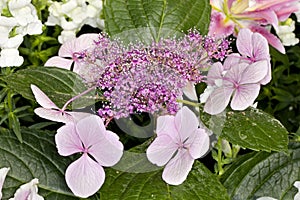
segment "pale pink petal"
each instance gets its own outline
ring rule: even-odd
[[[242,75],[249,65],[249,64],[245,62],[241,62],[234,66],[232,66],[230,70],[228,70],[224,77],[224,80],[228,80],[229,81],[224,81],[224,84],[229,84],[229,82],[233,82],[238,83],[241,81]]]
[[[218,62],[216,63],[214,63],[209,70],[207,76],[207,83],[212,86],[216,85],[215,84],[215,81],[219,79],[222,80],[223,77],[222,74],[224,70],[222,63]]]
[[[184,89],[183,87],[183,92],[185,96],[189,98],[189,99],[194,101],[198,101],[198,99],[194,83],[190,82],[189,81]]]
[[[37,178],[36,180],[36,178],[31,181],[21,186],[20,187],[16,192],[14,195],[14,197],[9,199],[10,200],[42,200],[45,199],[41,196],[37,194],[38,190],[37,184],[39,183]]]
[[[234,94],[230,105],[233,110],[244,110],[253,104],[259,93],[260,87],[260,85],[258,84],[250,84],[246,85],[242,85],[236,90]]]
[[[94,194],[100,189],[104,182],[105,178],[105,173],[103,169],[99,164],[94,161],[85,153],[80,157],[80,158],[69,165],[66,171],[65,175],[66,181],[68,186],[75,195],[82,198],[86,198]]]
[[[211,93],[211,94],[207,100],[204,107],[204,111],[212,115],[215,115],[220,113],[225,110],[230,100],[230,98],[234,90],[233,88],[229,87],[221,87],[216,89]]]
[[[76,39],[75,48],[73,52],[79,52],[87,49],[92,47],[95,43],[93,42],[96,41],[99,39],[99,34],[95,34],[91,33],[89,34],[85,34],[81,35]]]
[[[44,66],[51,67],[56,67],[69,70],[71,69],[71,66],[73,62],[73,60],[60,57],[56,56],[54,56],[47,60],[47,61],[44,65]]]
[[[256,62],[257,61],[266,59],[270,59],[269,49],[268,42],[262,35],[258,33],[254,33],[252,37],[254,42],[253,43],[253,56]]]
[[[272,72],[270,60],[268,60],[268,69],[267,74],[260,82],[260,84],[265,85],[269,83],[271,81],[272,77]]]
[[[159,166],[163,166],[164,165],[170,160],[177,150],[178,149],[178,145],[176,145],[176,144],[169,135],[161,135],[156,138],[155,139],[148,148],[146,152],[147,157],[150,162]]]
[[[240,29],[240,30],[237,37],[236,44],[238,50],[241,55],[249,57],[251,58],[253,54],[253,43],[255,43],[252,39],[253,32],[246,28],[242,29]]]
[[[95,115],[91,115],[80,120],[76,125],[76,129],[79,136],[83,144],[86,148],[93,146],[95,144],[100,143],[103,138],[104,140],[105,134],[106,136],[106,131],[105,127],[101,118]]]
[[[210,143],[209,136],[204,129],[200,129],[199,127],[193,134],[186,142],[186,145],[189,146],[188,150],[190,154],[193,159],[197,159],[205,155],[209,149]]]
[[[170,136],[174,141],[177,141],[178,137],[177,132],[178,134],[178,132],[175,125],[175,117],[170,115],[167,115],[163,116],[159,116],[157,120],[157,124],[156,131],[157,136],[163,135],[166,134]]]
[[[175,157],[170,160],[170,161],[165,167],[163,171],[162,177],[165,182],[172,185],[179,185],[185,181],[188,175],[188,174],[192,168],[193,162],[194,164],[194,159],[190,156],[187,150],[178,150],[178,152],[175,156]]]
[[[259,82],[267,75],[269,66],[268,65],[268,61],[266,60],[261,60],[263,61],[258,61],[251,64],[247,66],[247,68],[240,74],[241,78],[239,82],[239,84],[257,83]]]
[[[178,111],[175,117],[175,125],[177,128],[179,135],[180,141],[183,142],[192,135],[199,125],[199,121],[194,112],[189,109],[188,107],[184,106]]]
[[[80,63],[81,62],[76,61],[74,63],[73,71],[78,74],[82,74],[82,70],[84,70],[84,67],[83,69]]]
[[[119,139],[118,135],[113,132],[109,131],[106,131],[105,136],[97,143],[96,143],[90,147],[88,151],[102,167],[103,166],[109,167],[115,165],[121,158],[122,157],[124,148],[122,143],[119,140]]]
[[[63,44],[62,45],[59,50],[58,55],[59,57],[72,58],[73,56],[73,54],[76,50],[76,39],[78,38],[73,38],[75,39],[71,39],[67,41]]]
[[[2,199],[2,191],[1,193],[3,185],[7,174],[10,169],[11,168],[1,168],[0,171],[0,199]]]
[[[241,56],[237,53],[233,53],[228,56],[227,57],[224,62],[223,66],[224,70],[230,70],[231,68],[232,67],[233,67],[240,63],[241,61]]]
[[[51,108],[58,109],[58,107],[51,101],[47,95],[36,86],[32,84],[31,85],[31,89],[33,93],[36,100],[42,107],[50,109]]]
[[[67,156],[71,155],[75,153],[82,152],[83,150],[82,144],[80,139],[76,132],[76,129],[74,124],[72,123],[68,123],[57,130],[57,134],[55,136],[55,141],[58,151],[59,154],[63,156]]]
[[[57,122],[67,123],[72,122],[74,121],[72,116],[67,113],[68,112],[63,112],[59,110],[49,109],[44,108],[40,107],[34,110],[35,114],[36,114],[40,117],[46,119]]]
[[[250,28],[253,32],[257,32],[264,36],[268,41],[268,43],[278,50],[280,52],[283,54],[285,54],[285,49],[279,38],[278,38],[274,35],[271,33],[266,29],[260,26],[253,26],[253,24]]]
[[[90,116],[93,116],[94,114],[82,112],[75,112],[69,111],[71,112],[65,112],[70,115],[71,115],[71,118],[72,116],[74,122],[78,122],[80,120]]]

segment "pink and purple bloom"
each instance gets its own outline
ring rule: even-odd
[[[271,45],[281,52],[285,54],[285,50],[279,39],[268,30],[272,25],[276,31],[278,28],[279,22],[287,20],[290,15],[295,12],[299,10],[299,0],[276,0],[272,1],[268,0],[247,0],[243,1],[237,0],[209,0],[212,6],[211,21],[209,29],[209,35],[215,35],[228,36],[231,34],[237,34],[241,28],[249,28],[251,31],[260,33],[267,39],[270,45]]]
[[[113,132],[106,130],[102,120],[97,116],[93,115],[80,120],[75,124],[73,123],[68,123],[60,128],[59,128],[55,137],[55,141],[58,149],[58,153],[63,156],[69,156],[76,153],[82,153],[81,157],[69,165],[65,174],[66,181],[68,186],[75,195],[84,198],[92,195],[100,189],[105,179],[105,173],[102,166],[108,167],[116,164],[121,159],[123,152],[123,144],[119,141],[119,137]]]
[[[157,136],[147,150],[147,157],[149,161],[159,166],[165,166],[162,176],[163,180],[169,184],[174,185],[178,185],[185,181],[191,169],[195,159],[197,159],[204,155],[209,150],[209,137],[204,129],[199,128],[199,122],[195,114],[188,108],[184,106],[179,110],[175,116],[171,115],[158,116],[156,132]]]
[[[69,40],[62,45],[59,50],[58,55],[58,56],[51,57],[45,64],[45,66],[52,66],[66,69],[71,70],[72,67],[74,72],[79,73],[82,69],[82,65],[81,63],[83,59],[86,55],[86,53],[88,49],[93,47],[95,41],[98,39],[99,35],[97,34],[84,34],[76,38]],[[72,66],[73,64],[74,62],[74,66]]]

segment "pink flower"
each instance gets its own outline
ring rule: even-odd
[[[31,85],[31,89],[34,95],[36,100],[42,107],[36,108],[34,111],[37,115],[43,118],[53,121],[65,123],[78,121],[81,119],[91,115],[92,114],[80,112],[74,112],[66,111],[63,109],[58,108],[48,97],[47,95],[36,86],[35,85]]]
[[[237,37],[236,45],[238,50],[241,55],[242,61],[247,61],[245,62],[253,63],[258,61],[267,60],[268,70],[267,76],[260,83],[264,85],[270,82],[271,78],[271,67],[269,49],[268,43],[267,41],[261,34],[253,32],[248,29],[241,29]]]
[[[276,0],[272,1],[268,0],[251,0],[247,1],[233,0],[210,0],[213,9],[211,16],[211,23],[209,29],[209,35],[216,35],[227,36],[234,33],[235,34],[242,28],[250,28],[252,31],[261,33],[268,41],[269,43],[281,52],[285,54],[285,50],[282,44],[278,38],[272,34],[270,32],[266,27],[266,25],[271,25],[277,30],[280,21],[284,21],[294,12],[299,11],[298,0]]]
[[[119,161],[123,153],[123,146],[116,134],[110,131],[106,130],[102,121],[99,117],[94,115],[82,119],[75,124],[69,123],[58,129],[55,139],[59,154],[63,156],[68,156],[77,153],[82,153],[81,157],[69,165],[66,171],[65,176],[67,184],[73,193],[77,196],[84,198],[92,195],[98,191],[104,182],[105,178],[105,173],[102,166],[113,166]]]
[[[268,72],[268,65],[266,60],[262,60],[250,64],[245,62],[234,64],[228,71],[222,71],[222,64],[220,63],[213,65],[211,69],[212,72],[207,76],[219,84],[215,84],[215,88],[209,96],[206,102],[204,107],[204,111],[212,115],[218,114],[222,112],[227,106],[232,96],[231,104],[230,105],[233,110],[243,110],[252,105],[259,93],[261,81],[265,78]]]
[[[21,186],[20,187],[16,192],[14,195],[14,197],[9,199],[10,200],[30,200],[28,199],[37,200],[44,200],[44,198],[37,193],[38,191],[38,189],[37,184],[39,183],[38,179],[34,178],[34,179],[27,183]]]
[[[84,34],[76,38],[69,40],[62,45],[59,50],[58,55],[51,58],[45,63],[45,66],[53,66],[70,70],[71,69],[73,62],[74,64],[73,71],[77,73],[79,73],[81,69],[81,61],[86,55],[86,51],[94,45],[94,41],[98,40],[99,36],[98,34]]]
[[[157,131],[156,129],[157,136],[146,152],[149,161],[159,166],[165,166],[162,176],[163,180],[169,184],[175,185],[179,185],[186,179],[189,172],[192,168],[195,159],[197,159],[204,155],[209,150],[209,137],[204,129],[198,128],[199,122],[195,114],[188,108],[184,106],[178,112],[175,116],[167,115],[158,117],[157,124]]]

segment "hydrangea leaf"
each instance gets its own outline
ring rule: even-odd
[[[294,182],[300,180],[300,144],[291,146],[289,149],[289,155],[282,152],[274,152],[270,153],[266,152],[254,152],[244,155],[229,168],[222,177],[221,180],[226,188],[227,188],[230,199],[245,199],[254,200],[258,198],[258,197],[267,196],[283,200],[288,200],[293,199],[298,190],[293,186]]]
[[[72,160],[68,157],[63,157],[59,156],[53,139],[54,134],[48,131],[37,130],[35,129],[22,128],[21,130],[23,137],[23,143],[20,143],[16,137],[12,133],[5,129],[0,129],[0,168],[4,167],[8,167],[10,168],[3,187],[3,199],[7,199],[13,196],[15,192],[19,187],[21,185],[30,181],[34,178],[39,178],[39,193],[48,200],[74,200],[78,199],[71,192],[66,185],[64,176],[65,170]],[[89,199],[97,200],[96,195]]]
[[[272,151],[287,151],[288,143],[288,132],[280,122],[272,116],[258,109],[254,108],[249,108],[244,111],[230,111],[224,112],[218,115],[213,116],[203,113],[201,117],[202,121],[216,134],[234,144],[239,145],[242,147],[247,148],[254,150],[261,150],[269,152]]]
[[[211,8],[210,5],[209,0],[154,0],[150,1],[136,0],[106,0],[104,5],[105,23],[106,32],[110,35],[115,35],[130,30],[135,30],[131,33],[135,34],[137,29],[144,27],[144,32],[139,35],[144,38],[147,34],[151,35],[154,40],[158,41],[161,36],[172,35],[176,32],[186,31],[192,28],[196,28],[203,34],[207,34],[210,17]]]
[[[61,108],[68,100],[86,90],[87,89],[82,79],[78,75],[71,71],[63,69],[52,67],[38,67],[36,68],[31,68],[20,70],[15,73],[10,74],[10,75],[4,78],[10,88],[11,88],[16,92],[20,94],[24,97],[31,100],[35,100],[32,92],[29,85],[33,84],[39,87],[42,91],[46,93],[51,100],[59,107]],[[80,108],[84,106],[91,105],[95,102],[94,97],[89,93],[78,100],[74,101],[71,108]]]
[[[110,199],[129,199],[133,200],[144,199],[168,199],[177,200],[188,199],[211,200],[228,200],[226,189],[220,183],[215,175],[210,172],[203,164],[197,161],[194,165],[192,170],[189,174],[187,180],[179,186],[172,186],[165,183],[161,178],[162,174],[161,170],[145,173],[129,173],[118,170],[115,170],[111,168],[106,170],[106,182],[100,190],[100,196],[102,200]]]

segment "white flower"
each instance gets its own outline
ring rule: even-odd
[[[0,55],[0,67],[6,67],[17,66],[21,66],[24,61],[23,57],[21,56],[19,56],[19,52],[18,49],[10,48],[8,49],[2,49]]]
[[[298,193],[294,196],[294,200],[300,200],[300,181],[296,181],[294,184],[294,186],[298,189]]]
[[[286,46],[292,46],[298,43],[299,41],[299,40],[293,32],[295,29],[295,21],[289,18],[289,19],[285,21],[282,25],[278,26],[277,34],[281,40],[283,45]]]
[[[17,20],[14,18],[10,17],[0,16],[0,47],[6,43],[9,39],[9,34],[13,28],[17,25]]]

